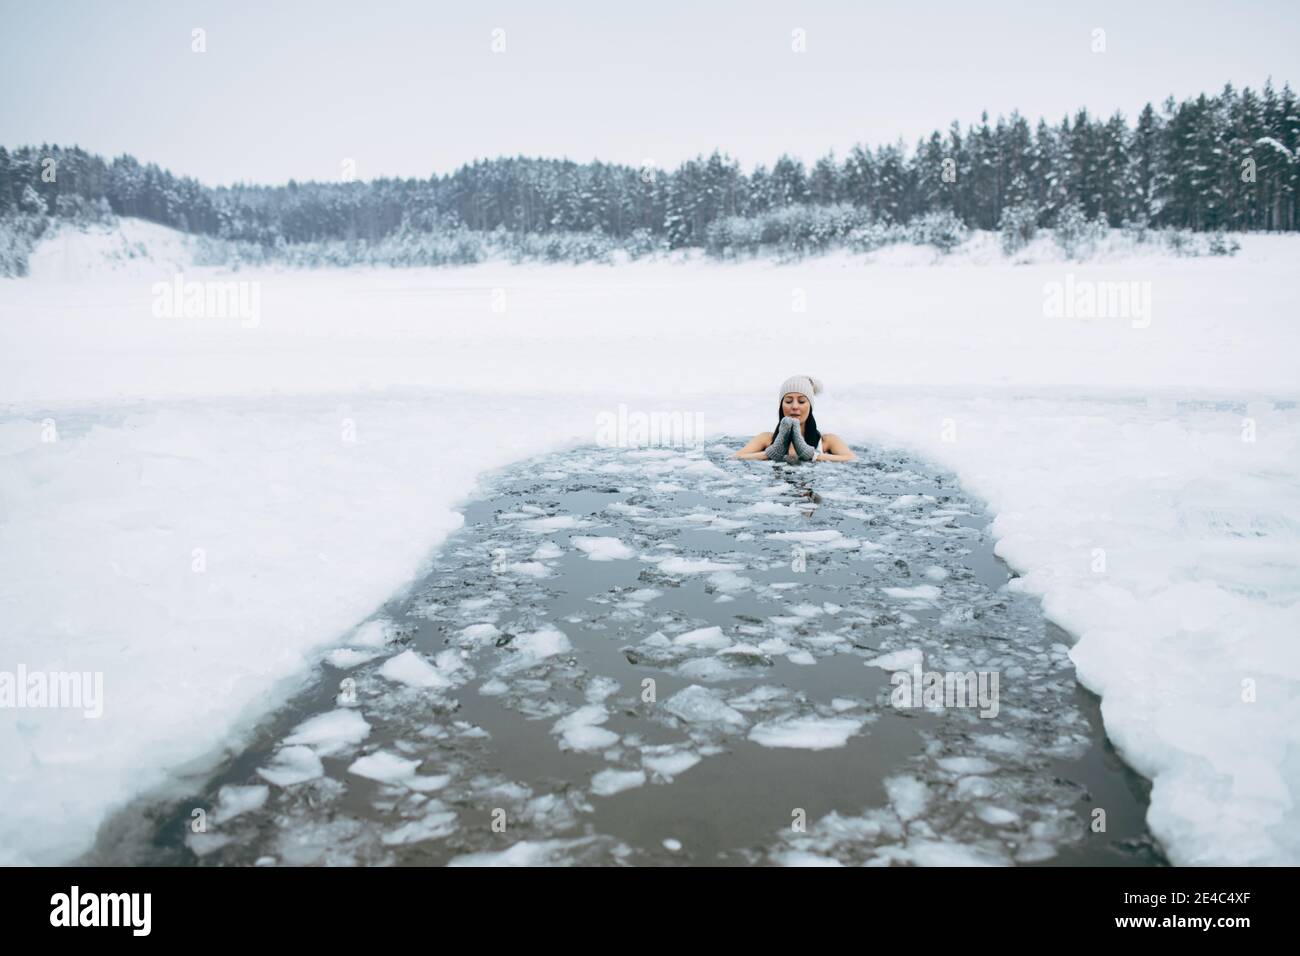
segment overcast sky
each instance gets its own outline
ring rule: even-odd
[[[1270,75],[1277,87],[1300,80],[1300,33],[1294,0],[1058,3],[844,0],[840,2],[501,2],[160,0],[0,0],[0,145],[75,144],[110,157],[125,152],[210,184],[339,178],[342,160],[353,159],[357,178],[442,174],[476,158],[519,154],[666,166],[717,147],[737,158],[746,171],[788,152],[810,162],[833,148],[841,156],[857,141],[875,145],[902,137],[910,149],[919,135],[1012,111],[1055,123],[1081,106],[1106,115],[1120,108],[1131,122],[1143,103],[1217,92],[1226,82],[1258,89]],[[205,30],[206,52],[192,51],[194,28]],[[1091,50],[1097,27],[1105,31],[1105,53]],[[796,28],[806,35],[805,53],[792,50]],[[492,51],[496,29],[503,30],[504,51]]]

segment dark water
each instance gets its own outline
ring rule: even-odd
[[[321,664],[320,681],[266,721],[253,742],[185,801],[142,802],[106,825],[91,861],[214,865],[522,863],[579,864],[948,863],[1159,865],[1166,861],[1143,823],[1149,787],[1110,750],[1094,698],[1075,683],[1066,635],[1045,622],[1035,599],[1015,592],[986,532],[987,516],[950,477],[902,454],[870,450],[858,462],[784,465],[730,460],[733,444],[686,452],[593,448],[518,465],[489,479],[422,582],[390,604],[358,638],[355,657]],[[893,671],[912,671],[907,656],[867,666],[882,655],[919,652],[919,671],[997,674],[996,705],[900,707],[891,699]],[[205,833],[192,833],[196,808],[206,813]]]

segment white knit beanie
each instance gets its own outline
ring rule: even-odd
[[[811,409],[815,395],[821,393],[824,387],[821,381],[811,376],[803,375],[797,375],[789,378],[782,384],[779,399],[783,399],[786,394],[793,392],[801,393],[807,397]]]

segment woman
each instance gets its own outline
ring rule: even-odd
[[[857,457],[837,435],[820,433],[812,413],[814,396],[823,390],[822,384],[810,376],[792,376],[782,385],[777,427],[771,433],[765,432],[759,433],[733,457],[750,460],[767,459],[775,461],[789,460],[818,461],[851,461]]]

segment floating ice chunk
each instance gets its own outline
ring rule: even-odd
[[[811,716],[788,718],[757,724],[750,730],[749,739],[767,747],[777,747],[819,750],[844,746],[849,738],[860,730],[865,721],[846,717],[821,717]]]
[[[698,685],[690,685],[666,700],[662,706],[667,712],[691,724],[719,724],[737,727],[744,727],[748,725],[747,719],[738,711],[727,705],[720,695],[713,691]]]
[[[948,570],[942,567],[935,565],[926,568],[923,573],[924,577],[931,580],[940,581],[947,579],[950,575]]]
[[[710,583],[718,590],[724,592],[743,590],[753,586],[753,581],[749,578],[731,571],[721,571],[710,575]]]
[[[726,571],[734,571],[743,570],[743,565],[727,562],[720,562],[708,559],[692,559],[674,556],[661,559],[657,559],[659,568],[663,573],[676,575]]]
[[[854,709],[862,706],[862,702],[850,698],[834,697],[831,702],[832,709],[838,712],[841,712]]]
[[[824,602],[822,608],[824,612],[830,615],[838,614],[843,609],[840,605],[829,602]]]
[[[599,726],[609,720],[609,714],[605,707],[599,704],[588,704],[557,720],[550,732],[561,735],[563,746],[568,749],[583,751],[599,750],[618,742],[620,735]]]
[[[922,866],[955,867],[984,866],[1001,866],[1010,865],[1011,861],[1001,847],[991,843],[977,844],[968,844],[937,840],[912,840],[903,848],[888,848],[885,852],[895,860]]]
[[[529,800],[519,813],[519,819],[537,826],[558,829],[566,829],[573,825],[573,807],[563,794],[551,792],[539,795]],[[587,811],[595,809],[587,803]]]
[[[786,653],[792,649],[788,642],[781,638],[769,638],[758,645],[759,650],[764,654],[773,655],[777,655]]]
[[[585,553],[592,561],[605,561],[629,559],[635,556],[635,552],[618,538],[614,537],[600,537],[576,536],[570,539],[573,544]]]
[[[596,795],[607,796],[637,787],[642,786],[646,783],[647,777],[644,770],[630,770],[604,769],[592,777],[591,792]]]
[[[996,786],[990,779],[980,776],[967,776],[958,780],[954,792],[957,798],[962,800],[981,799],[993,796],[996,791]]]
[[[508,692],[508,686],[505,682],[498,678],[494,677],[480,685],[478,692],[482,695],[487,696],[499,696]]]
[[[484,609],[493,603],[493,597],[489,596],[484,597],[468,598],[460,601],[458,606],[465,611],[475,611]]]
[[[939,598],[941,592],[938,587],[931,585],[918,585],[911,587],[886,587],[881,589],[884,594],[891,597],[905,599],[933,600]]]
[[[595,836],[568,840],[519,841],[503,851],[465,854],[449,860],[447,866],[542,866],[568,863],[567,852],[594,842]]]
[[[694,513],[682,517],[683,521],[709,524],[714,530],[725,531],[738,529],[746,526],[746,522],[727,518],[711,513]]]
[[[926,784],[917,778],[907,775],[897,775],[886,778],[883,782],[890,802],[899,818],[906,821],[914,819],[923,813],[929,801],[930,793]]]
[[[386,644],[393,625],[391,621],[384,619],[379,619],[366,622],[355,630],[348,643],[355,647],[362,647],[383,648]]]
[[[358,758],[348,767],[348,771],[359,776],[386,783],[401,783],[413,777],[420,761],[408,759],[383,750]]]
[[[924,655],[921,648],[910,648],[885,654],[869,660],[865,661],[865,665],[892,671],[909,670],[914,667],[922,665]]]
[[[407,822],[396,828],[383,834],[381,840],[386,845],[407,845],[448,836],[457,830],[457,814],[439,801],[433,800],[426,807],[426,815],[420,819]]]
[[[269,788],[264,785],[223,785],[218,792],[218,805],[211,818],[213,823],[222,824],[239,816],[244,813],[260,809],[265,805],[269,795]]]
[[[731,640],[724,635],[720,626],[712,626],[692,630],[676,636],[672,639],[673,644],[680,646],[698,647],[710,649],[724,648],[732,644]]]
[[[906,508],[927,503],[934,503],[936,500],[933,496],[920,494],[906,494],[898,497],[888,506],[891,508]]]
[[[685,490],[684,486],[671,482],[661,481],[652,485],[652,490],[661,493],[675,493]]]
[[[629,600],[644,603],[654,599],[662,595],[663,591],[652,588],[640,588],[624,596]]]
[[[566,530],[588,526],[590,523],[574,515],[559,515],[525,521],[520,525],[527,530],[539,533],[549,533],[557,531]]]
[[[793,615],[773,615],[768,619],[778,626],[789,627],[799,625],[803,623],[804,619]]]
[[[363,741],[370,733],[370,726],[360,713],[352,709],[340,708],[306,720],[298,725],[284,743],[291,745],[311,746],[319,757],[331,755]]]
[[[186,838],[186,843],[190,850],[198,857],[202,857],[222,848],[232,842],[233,837],[228,834],[200,832],[202,833],[189,832]]]
[[[799,639],[804,642],[818,648],[832,648],[847,643],[846,639],[841,635],[830,633],[804,636]]]
[[[982,757],[974,757],[959,756],[937,759],[936,764],[942,769],[949,772],[965,775],[990,773],[998,769],[998,765]]]
[[[816,659],[811,653],[806,650],[801,649],[790,652],[786,656],[787,660],[793,664],[807,666],[816,664]]]
[[[741,513],[746,514],[775,515],[788,515],[799,514],[798,509],[791,506],[772,501],[760,501],[741,509]]]
[[[545,658],[572,650],[572,646],[566,635],[552,625],[546,625],[536,631],[518,635],[508,645],[515,653],[516,659],[510,663],[510,669],[529,666]]]
[[[410,789],[421,792],[427,792],[439,790],[447,786],[451,779],[451,774],[423,775],[418,774],[402,780],[403,784]]]
[[[501,632],[495,625],[488,623],[477,623],[461,629],[460,634],[462,638],[484,645],[494,642]]]
[[[817,616],[823,613],[821,607],[807,603],[801,603],[787,608],[793,614],[802,618],[809,618]]]
[[[679,852],[682,848],[682,844],[679,840],[672,838],[666,838],[662,841],[662,845],[671,852]]]
[[[504,565],[504,572],[535,578],[541,578],[551,576],[552,572],[548,566],[538,561],[528,561],[524,562],[511,562]]]
[[[694,474],[726,477],[726,472],[710,461],[706,460],[695,460],[680,470],[690,474]]]
[[[551,560],[562,556],[564,551],[552,541],[546,541],[537,547],[531,556],[532,560]]]
[[[642,761],[644,768],[670,783],[673,778],[698,764],[701,759],[699,755],[690,751],[670,751],[660,754],[649,754],[643,753]]]
[[[829,529],[812,531],[773,532],[766,535],[768,539],[787,540],[808,543],[827,543],[837,541],[845,537],[837,530]]]
[[[791,850],[773,854],[772,859],[778,866],[793,867],[840,867],[844,865],[834,858],[807,851]]]
[[[615,679],[602,675],[598,675],[590,680],[585,690],[585,697],[589,703],[601,703],[617,691],[621,684]]]
[[[759,685],[741,695],[730,698],[730,704],[738,710],[747,711],[761,710],[771,707],[774,703],[788,701],[792,696],[792,692],[787,688],[770,685]]]
[[[458,676],[456,672],[469,670],[469,666],[466,661],[467,652],[458,650],[454,648],[448,648],[439,652],[434,659],[434,663],[437,669],[454,682]]]
[[[823,543],[820,547],[833,550],[854,550],[860,547],[861,542],[855,538],[844,537]]]
[[[352,648],[337,648],[329,653],[326,657],[327,662],[339,669],[349,669],[382,655],[383,651],[379,649],[370,649],[364,650]]]
[[[323,766],[319,757],[312,749],[306,746],[289,746],[279,749],[267,767],[259,768],[257,774],[276,786],[286,787],[323,776]]]
[[[983,821],[996,826],[1008,825],[1020,821],[1020,815],[1009,810],[988,804],[982,804],[975,807],[975,814]]]
[[[725,681],[735,679],[737,675],[729,665],[714,657],[690,660],[678,666],[675,671],[678,675],[692,680],[715,681]]]
[[[1012,755],[1023,755],[1027,749],[1026,744],[1022,741],[1004,734],[993,734],[991,735],[982,735],[974,738],[974,742],[979,746],[997,753]]]
[[[953,627],[970,622],[974,620],[974,608],[967,606],[956,606],[942,613],[940,617],[940,624],[945,627]]]
[[[413,687],[441,689],[452,686],[452,681],[411,648],[385,662],[379,669],[378,674],[387,680]]]
[[[490,732],[467,721],[459,720],[454,722],[453,727],[457,736],[481,739],[491,737]]]

